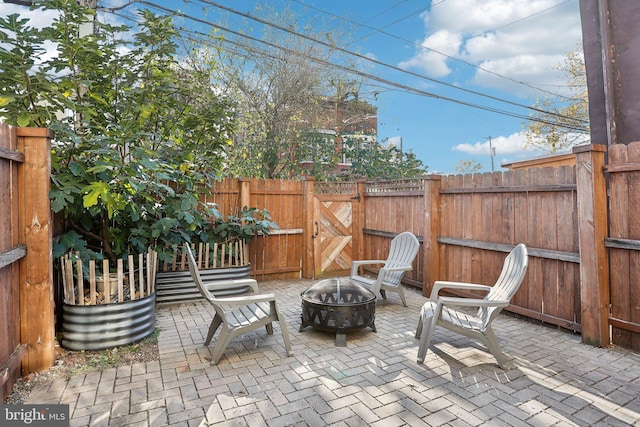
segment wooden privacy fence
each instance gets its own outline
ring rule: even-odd
[[[609,148],[609,163],[605,171],[609,174],[610,190],[610,233],[606,241],[610,260],[611,296],[611,309],[612,343],[640,352],[640,190],[640,142],[634,142],[628,145],[616,144]]]
[[[439,190],[440,210],[436,225],[438,250],[430,284],[439,276],[447,280],[491,284],[498,276],[505,256],[519,241],[528,244],[530,259],[527,277],[512,301],[509,310],[532,318],[580,331],[580,298],[577,195],[575,168],[571,167],[540,168],[479,175],[455,175],[442,178]]]
[[[280,230],[272,230],[268,236],[257,236],[248,243],[246,261],[251,263],[251,274],[260,280],[294,278],[302,276],[304,251],[303,232],[304,227],[303,214],[305,207],[303,195],[304,181],[265,180],[244,178],[236,179],[229,178],[219,182],[212,183],[211,191],[212,195],[207,197],[203,196],[202,201],[206,203],[215,203],[220,213],[225,216],[230,214],[237,215],[244,206],[267,210],[278,225]]]
[[[0,124],[0,394],[4,398],[20,375],[49,368],[54,362],[55,333],[52,280],[51,241],[51,216],[48,197],[50,181],[50,140],[53,134],[43,129],[15,128]]]

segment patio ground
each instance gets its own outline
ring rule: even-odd
[[[69,403],[72,426],[165,426],[199,426],[212,425],[245,426],[469,426],[545,426],[640,425],[640,356],[617,348],[601,349],[581,344],[579,335],[502,315],[493,324],[504,351],[512,360],[508,370],[499,369],[492,356],[472,341],[438,327],[424,365],[415,364],[418,342],[414,336],[419,309],[426,300],[418,290],[406,288],[409,307],[402,307],[397,294],[388,294],[388,300],[379,299],[376,308],[376,333],[367,328],[347,335],[347,347],[335,347],[335,335],[308,328],[300,333],[300,293],[313,283],[308,280],[260,282],[261,292],[275,292],[291,336],[294,356],[286,357],[279,326],[275,325],[274,335],[268,337],[263,328],[234,340],[217,366],[209,366],[210,352],[203,344],[211,317],[209,306],[204,301],[161,306],[157,308],[160,360],[75,376],[68,380],[58,379],[36,388],[25,403]]]

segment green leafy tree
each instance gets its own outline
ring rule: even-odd
[[[234,49],[225,49],[227,39],[220,39],[220,46],[210,52],[219,64],[217,79],[218,85],[237,101],[237,110],[239,115],[238,130],[229,151],[228,174],[264,178],[287,178],[299,175],[298,163],[300,150],[305,143],[301,136],[318,128],[318,113],[323,107],[323,96],[329,89],[329,83],[334,77],[330,69],[309,59],[318,57],[328,62],[334,53],[331,49],[269,26],[259,37],[263,42],[246,42]],[[267,16],[276,23],[287,28],[296,28],[300,18],[287,9],[277,12],[268,5],[258,5],[257,16]],[[319,38],[328,39],[320,33]],[[281,49],[275,46],[284,46],[286,50]]]
[[[350,138],[343,142],[344,146],[343,151],[346,157],[351,160],[351,167],[341,174],[338,178],[343,179],[392,179],[415,178],[420,177],[427,173],[428,167],[424,165],[422,161],[418,159],[412,151],[401,152],[395,145],[383,145],[375,141],[370,141],[364,142],[356,138]]]
[[[544,151],[551,153],[565,150],[585,142],[589,135],[588,96],[587,92],[586,75],[583,53],[580,48],[568,53],[563,63],[558,68],[565,73],[567,86],[571,93],[570,99],[559,97],[547,97],[537,100],[533,107],[539,110],[556,114],[553,117],[538,111],[531,117],[540,121],[529,121],[525,127],[527,140],[523,148]]]
[[[62,212],[71,230],[56,245],[56,256],[69,249],[80,250],[91,249],[113,260],[127,253],[144,252],[150,245],[162,249],[198,235],[207,240],[207,222],[215,212],[200,203],[199,194],[207,188],[203,185],[219,175],[224,152],[234,128],[230,104],[225,98],[215,95],[209,84],[211,69],[206,67],[184,69],[177,59],[176,32],[169,18],[156,16],[147,11],[142,11],[140,28],[117,27],[95,21],[95,32],[82,36],[79,27],[93,21],[94,11],[81,6],[72,0],[47,0],[35,3],[34,8],[58,10],[60,14],[50,27],[40,30],[30,27],[27,21],[15,15],[0,19],[0,62],[3,72],[0,76],[0,114],[10,125],[50,127],[55,133],[52,160],[52,207],[55,212]],[[38,62],[46,41],[54,43],[58,53],[50,59]],[[130,30],[134,33],[133,39],[125,38]]]
[[[456,166],[454,171],[461,173],[472,173],[477,172],[481,170],[483,166],[482,164],[474,160],[460,160]]]
[[[357,119],[374,110],[373,106],[358,98],[365,82],[343,74],[327,64],[332,63],[346,64],[352,69],[358,65],[348,62],[335,47],[339,43],[344,44],[349,36],[331,31],[312,31],[322,25],[306,25],[303,18],[286,9],[277,13],[268,6],[259,5],[255,16],[266,16],[281,27],[301,32],[323,42],[313,42],[290,32],[270,27],[256,37],[256,42],[233,43],[234,49],[225,49],[229,40],[219,39],[220,46],[206,53],[216,58],[219,86],[237,100],[238,130],[229,151],[228,175],[262,178],[296,178],[310,174],[321,180],[335,177],[337,165],[342,162],[342,139],[354,133],[348,129],[347,121]],[[379,156],[391,156],[396,154],[373,146]],[[387,165],[394,165],[396,157],[376,160]],[[370,134],[375,135],[376,128]]]

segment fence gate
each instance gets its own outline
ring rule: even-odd
[[[314,267],[315,277],[343,275],[348,274],[355,251],[353,245],[353,221],[359,211],[360,198],[357,192],[356,183],[316,183],[314,199]]]

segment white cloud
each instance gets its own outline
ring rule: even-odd
[[[517,82],[523,82],[555,92],[561,90],[555,85],[562,85],[566,78],[557,68],[568,52],[574,50],[581,40],[581,29],[578,2],[564,2],[560,0],[450,0],[434,4],[423,16],[426,33],[421,45],[411,58],[401,62],[399,66],[424,71],[435,77],[443,77],[452,73],[455,68],[471,74],[469,81],[479,86],[513,92],[522,96],[541,93]],[[479,67],[474,69],[455,59],[461,60]]]
[[[481,155],[490,155],[490,145],[495,149],[495,156],[504,156],[518,154],[523,154],[525,151],[523,147],[526,141],[526,137],[523,132],[518,132],[508,136],[493,137],[489,143],[489,139],[471,144],[467,143],[455,145],[452,149],[453,151],[457,151],[476,156]],[[533,152],[527,151],[528,155],[531,156]]]
[[[422,70],[435,77],[442,77],[447,75],[452,71],[447,64],[447,58],[444,54],[451,56],[456,56],[462,43],[462,35],[459,33],[453,33],[443,30],[435,33],[426,38],[421,45],[425,47],[430,47],[440,53],[427,49],[419,49],[412,58],[399,64],[399,67],[407,69],[412,68]]]
[[[7,16],[13,14],[20,14],[20,17],[29,19],[29,25],[36,28],[43,28],[50,25],[58,14],[58,12],[50,10],[45,11],[39,10],[31,10],[27,7],[13,4],[0,3],[0,16]]]

